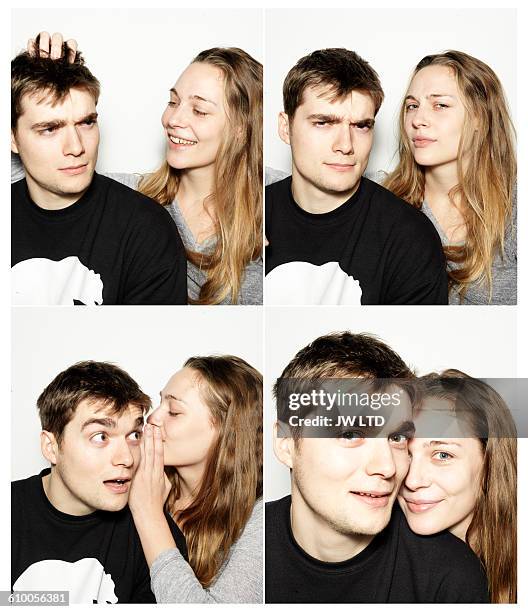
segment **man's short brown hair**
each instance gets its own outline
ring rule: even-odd
[[[151,400],[140,388],[138,384],[124,371],[115,365],[107,362],[85,361],[74,364],[56,376],[50,384],[46,387],[37,400],[37,405],[43,430],[53,433],[59,443],[65,428],[72,418],[78,405],[85,400],[104,403],[114,414],[120,416],[130,405],[137,406],[145,415],[151,407]]]
[[[328,378],[356,378],[377,379],[382,388],[390,383],[390,379],[401,379],[401,387],[409,396],[411,403],[414,403],[416,394],[414,381],[415,375],[396,352],[378,338],[369,334],[344,331],[321,336],[299,351],[286,367],[273,387],[273,394],[276,400],[280,419],[281,415],[281,407],[287,405],[287,397],[292,388],[300,389],[300,380],[312,381]],[[296,442],[301,436],[303,428],[299,427],[288,428]],[[293,379],[293,386],[288,382]]]
[[[310,87],[326,86],[333,99],[338,99],[356,90],[366,92],[373,100],[376,114],[380,108],[384,95],[378,75],[369,64],[354,52],[343,48],[329,48],[315,51],[308,55],[301,58],[287,74],[283,87],[283,98],[284,110],[290,119],[294,116],[296,110],[302,103],[304,91]]]
[[[62,101],[67,95],[71,89],[82,89],[91,94],[97,104],[100,91],[100,85],[98,81],[84,64],[81,53],[77,52],[72,63],[69,57],[70,50],[64,42],[63,46],[62,55],[59,59],[52,59],[48,57],[40,57],[37,39],[33,53],[25,51],[16,56],[11,63],[11,128],[15,132],[18,120],[22,113],[22,100],[25,95],[42,94],[42,98],[50,96],[54,105]]]

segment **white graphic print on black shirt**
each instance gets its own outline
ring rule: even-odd
[[[109,178],[95,174],[89,188],[78,201],[63,209],[51,210],[40,208],[31,200],[25,179],[12,184],[12,237],[13,303],[39,305],[72,304],[137,304],[144,305],[187,304],[185,251],[176,227],[164,208],[141,194]]]
[[[266,249],[265,304],[447,304],[447,279],[445,259],[438,235],[432,224],[424,215],[377,184],[363,177],[354,195],[335,210],[320,214],[312,214],[298,206],[291,194],[291,176],[266,188],[266,236],[270,244]]]
[[[67,590],[69,594],[69,603],[119,603],[115,593],[115,584],[110,574],[106,574],[104,568],[96,558],[84,558],[73,563],[53,559],[40,561],[29,566],[17,580],[13,586],[13,591],[54,591]]]

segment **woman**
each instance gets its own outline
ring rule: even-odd
[[[448,52],[424,57],[415,68],[400,114],[399,165],[386,179],[384,184],[388,189],[426,214],[434,224],[443,242],[450,280],[450,304],[516,304],[516,159],[512,124],[501,83],[489,66],[470,55],[457,51]]]
[[[188,291],[190,304],[262,304],[262,65],[240,48],[213,48],[200,52],[183,72],[169,92],[170,98],[161,119],[166,139],[166,159],[158,170],[142,177],[134,174],[105,173],[110,177],[142,192],[167,208],[177,226],[187,252]],[[48,33],[40,33],[40,53],[60,58],[64,38],[56,33],[51,40]],[[74,59],[77,46],[76,40],[68,40],[67,44]],[[33,53],[34,39],[28,42],[28,52]]]
[[[439,375],[432,374],[422,378],[421,403],[415,420],[416,437],[408,443],[411,463],[408,475],[400,490],[398,500],[412,530],[421,535],[429,535],[446,529],[467,543],[480,559],[486,571],[492,603],[516,603],[516,532],[517,460],[516,429],[509,410],[504,401],[493,388],[456,370],[448,370]]]
[[[161,393],[160,405],[150,416],[144,432],[141,461],[133,482],[129,503],[151,573],[152,588],[158,602],[262,603],[262,376],[243,360],[233,356],[191,357],[169,381]],[[167,518],[168,514],[185,537],[188,562],[177,548]]]

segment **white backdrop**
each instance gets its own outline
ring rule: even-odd
[[[376,118],[375,139],[368,168],[369,172],[392,169],[396,163],[397,139],[397,123],[400,106],[412,71],[420,59],[426,55],[452,49],[466,52],[489,64],[502,82],[512,111],[514,123],[516,111],[516,9],[428,9],[412,8],[378,9],[351,8],[343,9],[267,10],[266,15],[265,110],[264,114],[266,166],[291,172],[290,148],[280,140],[277,133],[277,115],[282,109],[282,84],[289,69],[303,56],[317,49],[331,47],[344,47],[355,51],[372,65],[378,73],[386,98]]]
[[[41,455],[39,442],[40,424],[35,402],[43,390],[59,372],[76,362],[89,359],[116,363],[132,376],[152,399],[156,408],[160,391],[172,374],[182,367],[184,361],[193,355],[232,354],[243,358],[262,373],[262,309],[258,307],[153,307],[123,307],[86,308],[78,307],[20,307],[13,309],[11,433],[12,445],[12,479],[24,478],[37,472],[48,465]]]
[[[98,171],[145,172],[154,170],[164,158],[165,146],[160,118],[168,100],[168,93],[180,74],[199,51],[216,46],[233,46],[242,48],[260,62],[263,58],[262,12],[258,10],[234,9],[51,9],[34,8],[12,11],[12,33],[11,56],[15,55],[26,46],[27,40],[36,36],[40,31],[60,32],[67,38],[75,38],[90,70],[100,80],[102,92],[98,106],[101,140]]]
[[[516,376],[516,326],[514,309],[510,307],[389,307],[350,308],[341,307],[267,307],[266,312],[265,366],[264,400],[265,496],[267,500],[276,499],[290,493],[290,471],[274,457],[272,441],[272,430],[276,413],[271,391],[274,382],[297,352],[319,336],[336,331],[367,332],[377,336],[395,350],[410,367],[419,375],[448,368],[457,368],[474,377],[505,378]]]

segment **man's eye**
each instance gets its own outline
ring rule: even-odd
[[[48,127],[50,128],[41,129],[39,133],[44,135],[51,134],[57,130],[57,128],[55,127]]]
[[[318,121],[314,122],[314,125],[319,126],[325,126],[329,124],[329,122],[327,121]]]
[[[105,442],[108,438],[107,434],[101,432],[92,436],[91,440],[97,442]]]
[[[349,440],[357,439],[361,439],[364,438],[364,434],[360,431],[356,430],[349,430],[341,432],[340,437]]]
[[[142,436],[142,432],[138,430],[137,431],[131,432],[129,435],[129,439],[134,442],[138,442],[140,441]]]
[[[402,433],[395,433],[390,436],[389,435],[389,440],[392,442],[399,444],[407,442],[409,438],[406,434]]]

